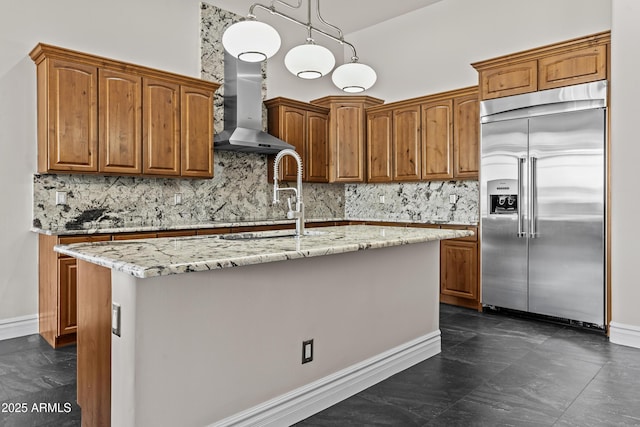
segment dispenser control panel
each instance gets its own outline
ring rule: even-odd
[[[504,179],[506,180],[493,180],[487,182],[487,187],[489,214],[492,215],[517,214],[518,210],[518,195],[517,180]]]

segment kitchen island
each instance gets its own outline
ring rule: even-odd
[[[439,240],[467,236],[470,231],[369,226],[326,227],[299,238],[283,235],[291,231],[77,244],[56,247],[56,251],[78,258],[78,398],[84,425],[153,426],[249,425],[256,422],[283,426],[298,421],[441,351],[438,324]],[[303,342],[313,340],[313,355],[303,354]],[[120,308],[119,318],[112,322],[112,303]],[[112,334],[111,323],[116,323],[117,334]]]

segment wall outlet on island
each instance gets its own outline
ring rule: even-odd
[[[304,364],[312,361],[313,359],[313,339],[309,340],[303,341],[302,346],[302,364]]]

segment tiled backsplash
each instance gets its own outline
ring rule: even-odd
[[[161,227],[173,225],[186,225],[204,222],[286,218],[284,205],[271,206],[272,187],[267,181],[267,159],[266,155],[216,151],[214,161],[214,178],[209,180],[101,176],[87,175],[34,175],[34,226],[44,229],[78,229],[141,226]],[[337,218],[426,221],[442,221],[462,223],[476,223],[478,218],[478,187],[476,181],[388,184],[304,184],[303,189],[307,218]],[[220,41],[223,30],[239,16],[202,2],[201,7],[201,38],[202,78],[222,82],[224,74],[223,61],[224,53]],[[222,86],[216,93],[215,108],[215,131],[221,132],[223,124]],[[55,205],[56,191],[67,191],[67,205]],[[175,194],[182,194],[182,205],[174,205]],[[459,197],[456,203],[448,203],[451,193]],[[380,196],[384,196],[385,203],[380,203]]]

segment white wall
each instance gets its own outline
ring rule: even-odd
[[[637,123],[640,112],[638,101],[640,97],[640,87],[637,82],[637,73],[640,68],[640,57],[637,53],[637,42],[640,38],[640,3],[636,0],[613,0],[612,27],[612,83],[611,87],[612,111],[611,125],[612,199],[612,311],[613,315],[611,337],[612,341],[640,347],[640,283],[637,266],[638,258],[637,239],[634,234],[638,221],[640,202],[637,191],[638,174],[637,169],[640,152]]]
[[[199,0],[115,0],[104,2],[81,0],[36,0],[13,2],[3,0],[0,10],[0,327],[10,319],[33,317],[37,312],[37,236],[30,231],[32,216],[32,174],[36,172],[36,82],[35,66],[27,54],[39,41],[187,75],[199,77]]]
[[[468,86],[477,85],[477,73],[469,64],[502,55],[610,29],[611,0],[445,0],[430,6],[349,35],[348,40],[355,44],[362,61],[370,64],[378,72],[378,82],[367,93],[389,102]]]

